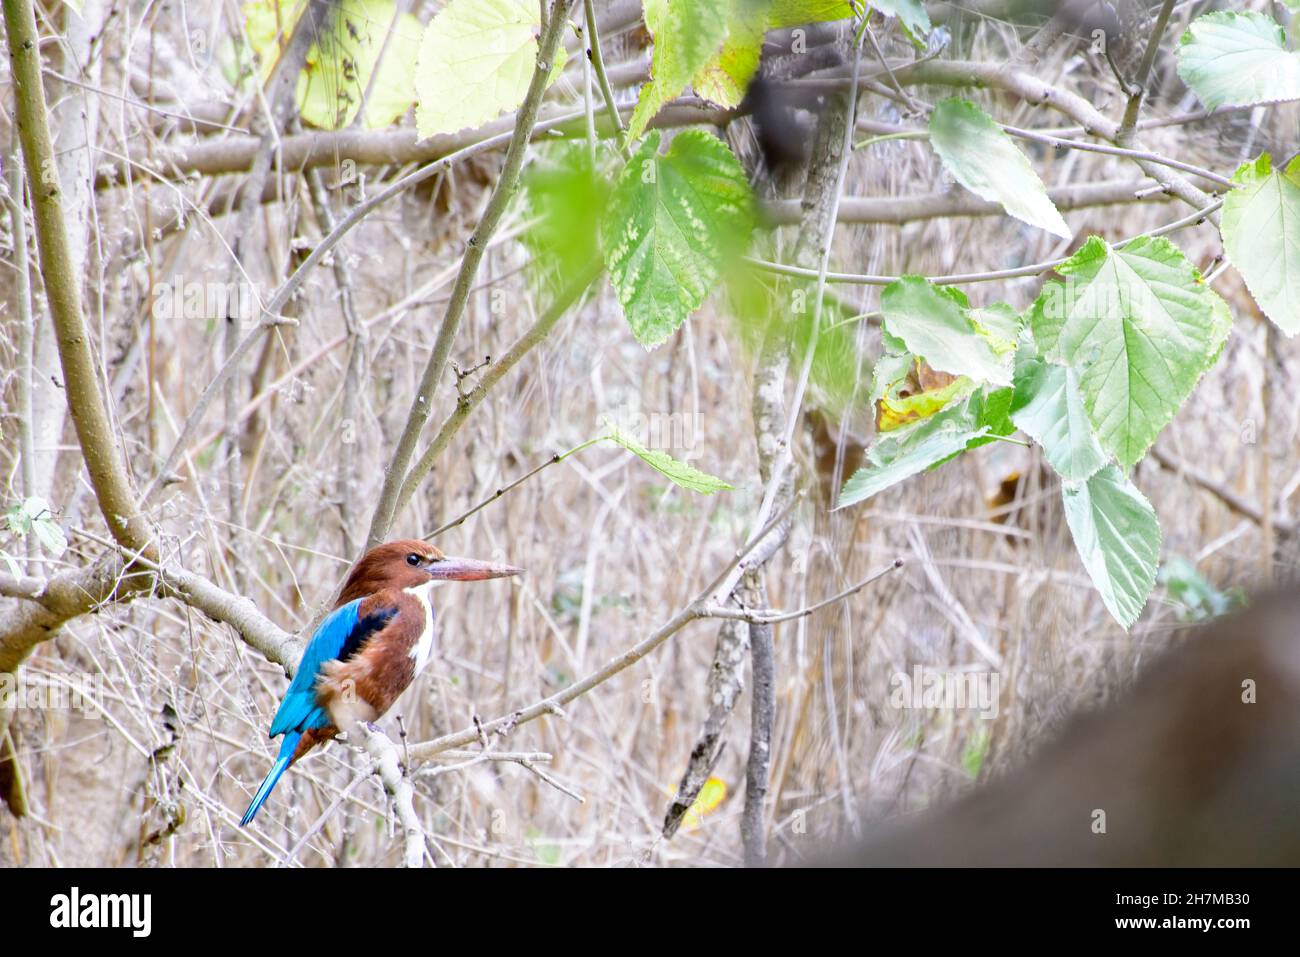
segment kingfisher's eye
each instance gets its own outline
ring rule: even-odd
[[[408,564],[412,566],[418,566],[421,560],[419,555],[415,553],[409,553],[406,559]]]

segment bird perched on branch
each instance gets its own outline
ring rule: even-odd
[[[520,574],[522,570],[508,565],[443,555],[437,548],[418,540],[399,540],[383,544],[366,553],[351,572],[330,615],[316,628],[270,727],[269,737],[284,735],[278,757],[258,789],[241,821],[241,827],[250,823],[288,767],[313,748],[345,730],[354,732],[384,715],[429,660],[434,641],[436,617],[430,592],[443,582],[484,580]]]

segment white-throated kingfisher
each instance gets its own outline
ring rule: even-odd
[[[446,581],[484,580],[521,574],[521,568],[489,562],[445,556],[436,548],[419,540],[399,540],[380,545],[364,554],[350,574],[332,611],[316,629],[270,726],[269,737],[284,736],[277,759],[258,789],[240,823],[249,825],[287,768],[313,748],[343,731],[353,731],[382,717],[428,662],[433,648],[436,624],[431,589]]]

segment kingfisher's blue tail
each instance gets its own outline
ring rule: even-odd
[[[241,827],[246,827],[253,819],[268,797],[282,775],[289,765],[301,737],[301,732],[289,732],[284,735],[277,759],[259,787],[241,820]]]

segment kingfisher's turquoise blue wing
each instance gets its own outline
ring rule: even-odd
[[[362,636],[358,636],[359,609],[362,599],[357,599],[338,608],[325,618],[315,632],[306,649],[283,700],[272,721],[268,736],[273,737],[289,731],[303,731],[328,725],[330,719],[316,701],[314,686],[322,666],[327,661],[346,658],[358,648]]]

